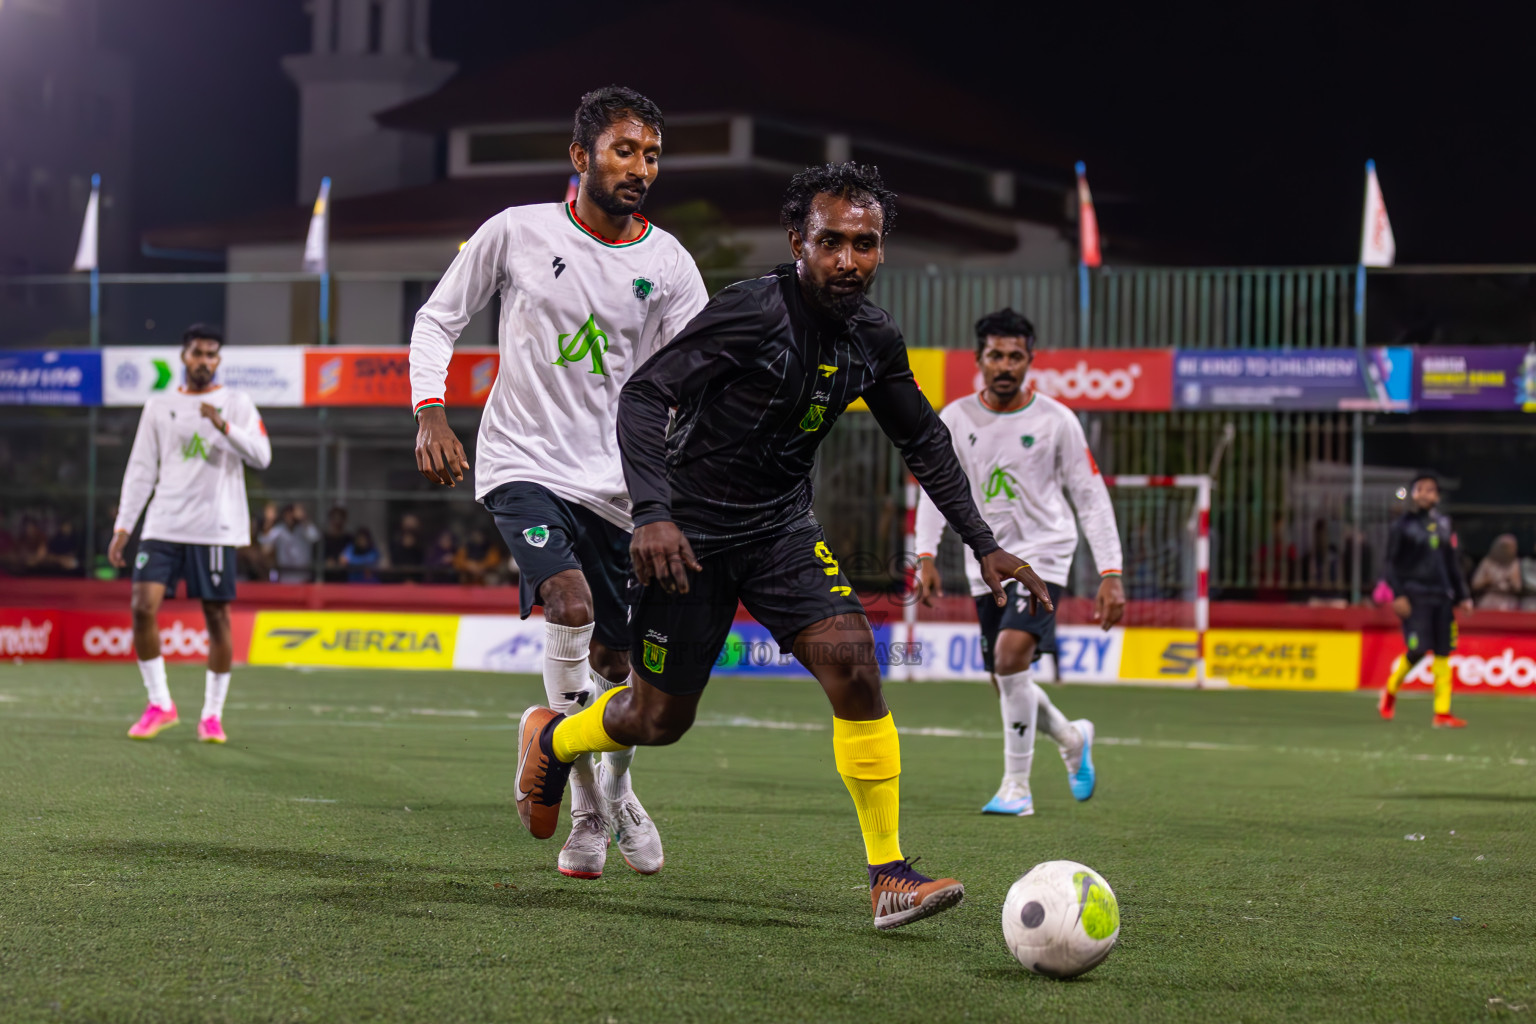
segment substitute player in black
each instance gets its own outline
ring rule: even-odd
[[[1379,702],[1380,716],[1390,720],[1394,716],[1396,692],[1425,654],[1433,655],[1435,728],[1463,728],[1467,723],[1451,714],[1452,678],[1449,656],[1456,646],[1457,629],[1454,612],[1457,606],[1468,612],[1472,607],[1470,593],[1457,559],[1457,540],[1450,519],[1438,509],[1439,483],[1433,474],[1421,473],[1411,481],[1408,495],[1413,508],[1394,523],[1389,534],[1384,579],[1394,594],[1393,610],[1402,620],[1407,651],[1395,661]]]
[[[809,169],[792,180],[782,214],[796,262],[722,291],[676,338],[633,375],[621,396],[617,430],[636,527],[631,549],[639,587],[631,619],[632,641],[641,654],[628,687],[607,692],[587,710],[567,717],[532,707],[522,721],[517,789],[521,819],[541,839],[555,830],[569,762],[585,751],[674,742],[687,730],[740,602],[817,677],[832,703],[835,761],[855,803],[865,843],[876,928],[894,928],[958,904],[964,892],[958,880],[923,877],[900,854],[897,831],[899,743],[884,699],[869,624],[812,511],[811,470],[820,441],[850,403],[861,397],[961,538],[975,550],[996,600],[1003,600],[1002,581],[1014,577],[1048,608],[1048,588],[1023,562],[1001,550],[977,510],[943,424],[915,385],[900,332],[887,313],[865,299],[895,213],[894,199],[873,168],[847,164]]]

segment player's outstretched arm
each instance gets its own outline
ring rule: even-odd
[[[428,406],[418,412],[418,435],[415,452],[418,470],[430,481],[452,487],[456,482],[464,480],[464,471],[469,468],[467,456],[459,440],[447,421],[445,409],[441,406]]]

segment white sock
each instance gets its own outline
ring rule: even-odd
[[[138,664],[144,684],[148,692],[149,703],[163,710],[169,710],[174,706],[169,693],[165,665],[163,657],[158,656],[148,661],[140,660]]]
[[[1032,765],[1038,704],[1030,672],[1026,671],[997,676],[1004,733],[1005,773],[1027,783]]]
[[[602,795],[609,802],[616,803],[633,794],[630,769],[635,753],[634,747],[603,753],[604,772],[601,778]],[[610,681],[594,671],[589,674],[592,684],[598,695],[626,683]]]
[[[599,810],[601,806],[593,754],[583,753],[578,755],[572,765],[570,784],[572,796],[571,812],[573,817],[579,812]]]
[[[1081,744],[1082,738],[1079,732],[1053,704],[1043,689],[1031,680],[1030,685],[1034,692],[1041,719],[1040,728],[1060,746],[1070,751],[1075,751]]]
[[[562,714],[588,705],[594,696],[589,680],[588,661],[594,622],[580,627],[564,626],[546,622],[543,676],[548,706],[553,710]]]
[[[206,673],[205,688],[205,702],[200,718],[221,718],[231,679],[231,672],[217,673],[209,669]]]

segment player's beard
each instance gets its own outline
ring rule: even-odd
[[[632,185],[638,192],[638,198],[632,199],[620,195],[615,187],[609,187],[605,189],[594,182],[589,181],[585,186],[586,194],[591,201],[606,213],[614,217],[621,217],[639,213],[649,189],[643,185]]]
[[[204,368],[193,369],[189,367],[186,372],[186,380],[192,391],[201,391],[207,389],[213,379],[214,373]]]
[[[857,290],[851,292],[839,294],[832,291],[830,283],[816,284],[807,281],[802,277],[808,301],[816,308],[826,315],[835,319],[846,320],[859,310],[865,299],[869,281],[865,280]]]

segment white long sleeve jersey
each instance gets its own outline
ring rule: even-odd
[[[973,499],[1003,549],[1027,561],[1044,581],[1066,585],[1078,539],[1079,520],[1101,574],[1121,571],[1122,552],[1109,494],[1076,416],[1059,401],[1034,391],[1021,409],[1001,413],[984,406],[979,392],[949,403],[940,414],[951,434],[953,446],[971,484]],[[945,523],[936,505],[924,492],[919,499],[915,529],[917,555],[936,553]],[[976,557],[966,550],[967,571],[973,596],[988,594]]]
[[[242,392],[221,386],[198,394],[180,390],[150,396],[143,408],[123,481],[115,530],[131,532],[148,503],[142,539],[205,545],[249,545],[250,516],[244,478],[244,464],[263,470],[271,463],[271,445],[255,402]],[[202,403],[214,404],[228,425],[228,434],[222,433],[200,411]]]
[[[499,329],[500,367],[481,420],[473,469],[477,500],[508,481],[532,481],[628,530],[631,507],[623,477],[616,437],[616,417],[620,391],[632,372],[675,335],[702,309],[709,296],[691,256],[671,234],[648,224],[640,236],[620,244],[604,240],[578,221],[570,204],[554,203],[508,208],[485,222],[464,246],[415,320],[409,354],[414,408],[442,402],[452,345],[469,320],[499,290],[502,296]]]

